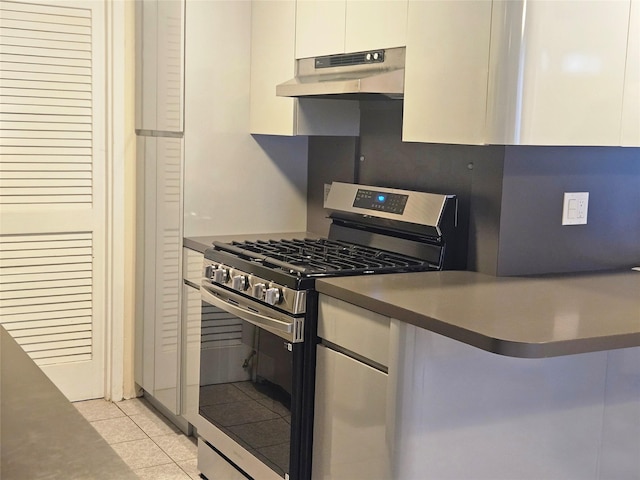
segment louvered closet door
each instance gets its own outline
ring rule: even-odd
[[[0,0],[0,322],[71,400],[103,397],[104,393],[105,253],[105,92],[105,54],[103,1],[41,1],[37,3]]]

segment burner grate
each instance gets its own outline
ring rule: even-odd
[[[253,262],[259,262],[266,267],[276,269],[303,276],[319,276],[341,274],[382,273],[424,269],[429,265],[425,261],[400,254],[364,246],[340,241],[325,239],[293,239],[286,240],[250,241],[226,243],[214,243],[214,249],[227,252]]]

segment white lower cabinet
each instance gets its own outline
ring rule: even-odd
[[[385,480],[391,478],[387,438],[387,424],[386,415],[388,376],[386,372],[389,335],[389,318],[362,309],[345,302],[321,295],[319,305],[319,336],[323,339],[317,350],[312,476],[313,480],[326,479],[337,480],[376,479]]]
[[[488,352],[397,320],[391,320],[390,391],[395,392],[389,402],[389,439],[393,449],[391,478],[411,480],[438,479],[537,480],[640,479],[640,369],[640,347],[536,359],[507,357]]]
[[[138,225],[138,247],[144,254],[138,280],[143,300],[139,307],[141,321],[137,325],[136,382],[140,386],[172,414],[179,414],[178,390],[179,368],[180,309],[182,232],[181,185],[182,139],[167,137],[138,137],[138,166],[141,180],[139,184],[142,199],[138,203],[138,216],[143,219]]]
[[[387,374],[380,371],[323,345],[318,345],[317,364],[312,479],[342,479],[347,480],[364,479],[390,479],[389,454],[386,443],[386,410]]]
[[[498,355],[321,294],[319,301],[318,331],[322,340],[318,348],[314,422],[313,479],[492,480],[562,480],[639,479],[640,472],[640,347],[546,358],[518,358]]]
[[[203,265],[203,254],[187,248],[183,248],[183,269],[184,283],[182,287],[181,354],[181,415],[190,423],[197,426],[198,418],[199,383],[200,371],[200,360],[201,304],[200,289],[195,287],[200,285]]]
[[[182,288],[183,295],[182,300],[182,338],[181,393],[181,415],[190,423],[196,425],[197,421],[199,392],[200,340],[201,310],[200,290],[186,284]]]
[[[608,352],[607,375],[604,404],[602,443],[602,448],[599,465],[599,479],[608,479],[632,480],[640,478],[640,410],[640,347],[616,350]]]

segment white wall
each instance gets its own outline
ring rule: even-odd
[[[305,231],[306,225],[307,137],[250,136],[249,131],[251,1],[216,1],[186,0],[185,112],[184,236]]]

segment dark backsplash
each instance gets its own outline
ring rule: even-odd
[[[312,137],[309,143],[308,230],[326,235],[329,223],[322,208],[324,185],[336,180],[372,185],[457,195],[459,200],[459,224],[468,243],[458,254],[468,270],[502,276],[624,268],[640,264],[640,148],[582,147],[479,146],[409,143],[401,142],[402,102],[361,102],[361,137]],[[561,226],[562,200],[565,191],[590,191],[588,225]]]

